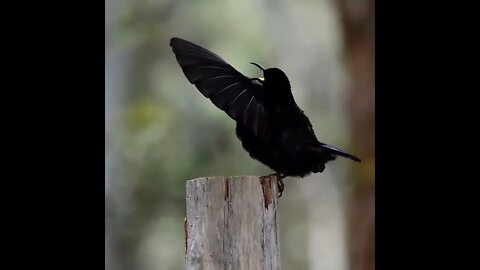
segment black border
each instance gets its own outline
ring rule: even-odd
[[[473,62],[472,57],[463,36],[464,31],[469,37],[474,31],[468,31],[474,24],[464,22],[471,16],[468,12],[453,5],[440,2],[430,3],[404,3],[376,0],[376,265],[377,269],[432,269],[438,264],[441,268],[460,269],[468,261],[468,244],[458,243],[472,237],[473,232],[467,230],[473,220],[477,211],[468,209],[476,205],[470,200],[478,196],[468,194],[476,189],[469,186],[473,176],[468,176],[468,169],[473,160],[478,160],[474,147],[479,137],[473,136],[476,114],[472,109],[479,106],[468,104],[479,100],[467,95],[475,84],[466,83],[469,77],[468,64],[460,61]],[[466,129],[462,127],[465,120],[467,124]]]
[[[2,130],[9,138],[3,141],[10,152],[4,149],[5,171],[2,190],[8,213],[1,220],[10,227],[5,232],[10,239],[4,245],[16,269],[25,264],[39,265],[44,264],[50,269],[95,269],[104,267],[104,142],[104,100],[105,96],[104,67],[104,26],[105,2],[56,2],[23,3],[15,7],[3,7],[4,15],[10,16],[4,26],[8,32],[4,37],[4,53],[8,59],[4,62],[4,72],[3,107],[10,126],[4,125]]]

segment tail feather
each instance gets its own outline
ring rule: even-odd
[[[338,156],[339,156],[351,159],[358,162],[361,162],[361,160],[357,157],[346,152],[340,149],[324,144],[322,144],[321,147],[325,149],[329,152]]]

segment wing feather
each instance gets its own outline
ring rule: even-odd
[[[261,128],[267,126],[268,116],[264,107],[263,100],[263,86],[258,83],[254,83],[247,77],[240,73],[219,56],[208,50],[190,42],[179,38],[171,38],[170,45],[181,68],[189,82],[195,85],[197,89],[217,107],[222,110],[239,124],[243,125],[252,130],[254,134],[258,135],[264,130]]]

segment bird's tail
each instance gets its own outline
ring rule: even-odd
[[[326,144],[323,144],[320,146],[328,152],[335,155],[351,159],[358,162],[361,162],[361,160],[357,157],[346,152],[342,150]]]

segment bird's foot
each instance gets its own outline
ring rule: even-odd
[[[282,175],[281,174],[279,178],[277,175],[277,184],[279,192],[278,198],[280,198],[281,197],[284,190],[284,186],[285,186],[284,184]]]
[[[278,198],[280,198],[281,197],[285,187],[285,185],[283,181],[283,178],[287,177],[286,176],[285,174],[279,173],[275,173],[268,175],[260,177],[262,178],[268,178],[272,176],[275,176],[277,180],[278,194],[279,192]]]

